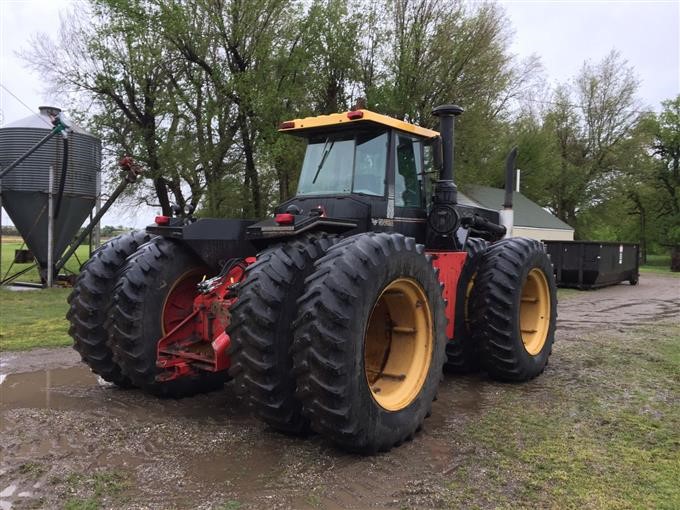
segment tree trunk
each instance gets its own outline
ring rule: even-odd
[[[643,265],[647,263],[647,250],[646,227],[646,223],[645,212],[642,208],[640,211],[640,264]]]
[[[259,178],[254,157],[254,149],[252,140],[250,135],[250,131],[246,117],[242,114],[240,119],[242,140],[245,158],[245,170],[246,184],[250,187],[251,201],[251,212],[255,218],[261,218],[263,214],[261,199],[261,192],[259,186]]]
[[[162,171],[158,156],[157,149],[155,119],[152,114],[147,114],[142,121],[143,135],[147,156],[150,173],[153,179],[154,188],[162,210],[162,215],[171,216],[171,210],[167,183],[162,175]]]
[[[671,248],[671,261],[670,270],[673,272],[680,272],[680,245],[676,245]]]
[[[171,214],[170,203],[168,195],[168,191],[165,179],[162,177],[158,177],[153,179],[154,188],[161,207],[162,214],[166,216],[170,216]]]
[[[277,165],[277,172],[279,192],[279,202],[281,203],[289,198],[289,178],[286,169],[281,166],[283,165]]]

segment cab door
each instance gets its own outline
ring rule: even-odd
[[[424,173],[423,162],[423,141],[419,138],[399,132],[394,132],[393,155],[394,159],[392,187],[394,204],[394,230],[414,238],[420,243],[424,243],[426,234],[426,201],[424,181],[427,177]]]

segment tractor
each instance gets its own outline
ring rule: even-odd
[[[430,412],[444,370],[464,372],[481,368],[498,381],[527,381],[543,372],[551,352],[556,324],[556,289],[551,263],[541,241],[509,237],[499,212],[459,203],[453,172],[454,119],[464,111],[456,105],[443,105],[432,110],[440,125],[440,133],[364,109],[282,122],[280,132],[307,140],[296,196],[278,206],[269,220],[195,219],[191,210],[174,209],[173,216],[158,216],[146,230],[124,234],[103,245],[83,267],[69,299],[68,318],[75,348],[96,375],[121,387],[136,387],[159,396],[182,397],[221,388],[229,378],[262,420],[275,429],[293,435],[316,431],[344,450],[365,453],[385,451],[412,438]],[[512,173],[515,151],[509,156],[506,180]]]

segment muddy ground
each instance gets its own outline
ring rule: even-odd
[[[538,478],[528,483],[513,467],[513,454],[505,458],[502,433],[506,424],[489,421],[497,408],[506,410],[501,422],[523,424],[524,402],[546,415],[576,417],[569,427],[579,442],[578,424],[588,423],[588,416],[579,417],[579,397],[565,388],[585,388],[595,400],[599,391],[616,393],[616,386],[597,379],[597,354],[588,346],[607,346],[620,339],[632,353],[639,328],[647,326],[649,342],[671,330],[675,336],[680,319],[680,279],[644,274],[637,288],[624,284],[595,291],[567,293],[560,303],[556,342],[550,364],[544,375],[524,385],[508,385],[492,382],[483,375],[445,377],[431,416],[416,439],[388,453],[366,458],[342,453],[317,436],[304,439],[289,437],[274,432],[252,417],[228,384],[223,391],[182,400],[159,400],[134,390],[123,391],[103,383],[90,373],[71,349],[41,349],[25,353],[3,353],[0,365],[0,435],[0,510],[28,508],[218,508],[414,508],[528,506],[532,502],[561,507],[560,501],[591,501],[564,482],[564,497],[557,493],[548,497]],[[653,397],[663,406],[677,404],[677,378],[671,378],[654,390]],[[607,507],[607,486],[596,486],[606,501],[585,506]],[[606,402],[625,400],[629,391],[624,387],[616,397],[606,396]],[[566,465],[566,477],[581,475]],[[529,450],[519,446],[517,457]],[[489,434],[483,435],[480,427],[489,427]]]

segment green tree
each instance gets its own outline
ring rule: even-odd
[[[198,206],[200,214],[212,216],[262,216],[271,210],[272,204],[293,194],[303,147],[295,138],[277,136],[277,125],[283,120],[347,109],[363,95],[372,109],[426,125],[436,125],[429,112],[437,104],[457,101],[468,109],[458,129],[458,176],[462,181],[491,182],[508,147],[502,137],[514,103],[535,74],[538,62],[517,63],[508,52],[507,20],[496,5],[430,0],[385,0],[381,2],[330,0],[88,0],[93,16],[83,16],[74,9],[67,18],[56,43],[45,37],[37,38],[28,58],[57,90],[83,105],[79,112],[114,155],[124,152],[134,155],[146,165],[152,188],[136,186],[142,200],[169,208],[170,201]]]
[[[654,139],[651,147],[656,163],[655,173],[656,187],[658,193],[656,202],[660,224],[659,241],[664,244],[672,246],[671,269],[675,271],[680,271],[680,94],[674,98],[662,102],[663,109],[653,126]]]
[[[561,219],[576,228],[576,235],[581,238],[586,237],[592,232],[592,216],[587,212],[600,209],[611,197],[615,182],[622,176],[636,155],[643,151],[640,145],[631,142],[641,118],[636,97],[638,82],[633,70],[615,50],[598,63],[586,62],[573,82],[560,85],[554,90],[546,108],[517,122],[515,135],[521,142],[519,166],[523,171],[528,196],[549,209]]]
[[[165,120],[169,82],[164,63],[169,57],[166,48],[148,29],[150,21],[131,3],[124,12],[117,7],[120,2],[91,2],[89,16],[83,16],[76,10],[62,22],[59,44],[46,37],[36,37],[27,58],[59,91],[68,93],[73,100],[84,93],[95,101],[90,107],[90,124],[103,138],[106,146],[115,146],[119,152],[132,154],[144,164],[147,170],[146,176],[152,179],[155,197],[165,214],[169,214],[169,192],[173,192],[175,201],[183,202],[179,179],[175,172],[168,172],[167,168],[177,168],[172,135],[175,119]]]
[[[491,183],[502,173],[502,161],[510,145],[499,143],[511,114],[513,103],[524,94],[530,93],[541,70],[537,58],[531,58],[524,62],[517,62],[508,51],[508,23],[501,9],[495,4],[466,4],[460,1],[448,2],[433,0],[398,0],[389,4],[374,31],[381,34],[384,47],[370,53],[380,59],[377,65],[364,62],[364,69],[385,69],[383,73],[365,72],[370,79],[364,83],[369,106],[385,113],[429,127],[437,128],[437,121],[431,115],[432,106],[454,102],[464,107],[467,112],[457,120],[456,179],[461,183]]]

